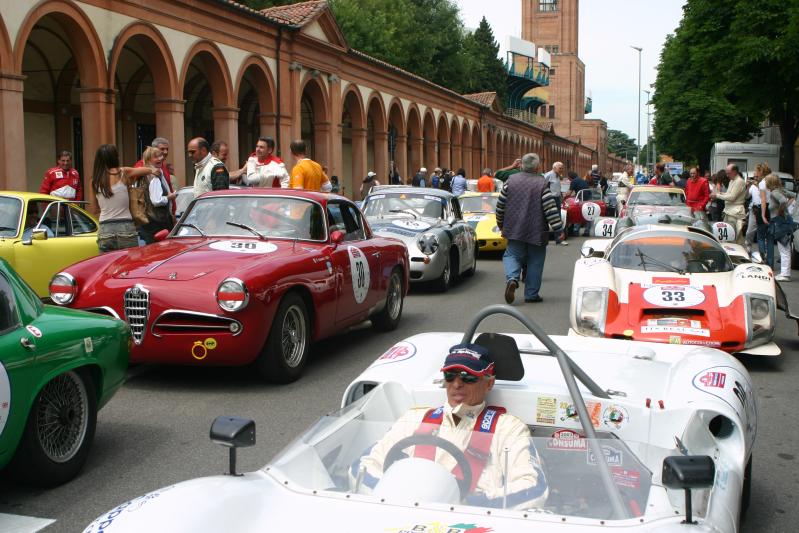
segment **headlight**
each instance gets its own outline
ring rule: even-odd
[[[431,255],[435,253],[439,247],[439,243],[437,238],[434,234],[430,233],[426,233],[418,238],[417,245],[421,252],[426,255]]]
[[[62,272],[55,275],[49,285],[49,294],[53,302],[59,305],[67,305],[73,301],[77,294],[77,284],[73,276],[65,272]]]
[[[224,311],[233,312],[239,311],[247,306],[249,298],[249,294],[245,285],[241,280],[234,278],[228,278],[221,283],[217,290],[216,296],[218,304]]]
[[[758,294],[749,294],[745,295],[746,301],[747,337],[745,346],[750,348],[764,344],[768,342],[773,338],[775,327],[775,323],[776,307],[774,299],[769,296]]]
[[[601,288],[591,287],[591,288],[579,288],[576,296],[575,315],[575,327],[578,332],[583,335],[598,337],[604,335],[605,324],[607,311],[608,293],[608,288]]]

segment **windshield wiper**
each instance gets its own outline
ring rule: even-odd
[[[206,237],[207,236],[200,228],[195,225],[191,223],[185,222],[184,222],[179,225],[189,227],[196,230],[202,237]]]
[[[393,213],[402,213],[409,214],[415,218],[413,219],[417,219],[420,218],[418,214],[412,210],[410,209],[393,209],[388,212]]]
[[[685,271],[679,268],[664,262],[662,262],[642,252],[640,248],[637,248],[636,254],[641,260],[641,265],[645,271],[647,271],[646,266],[647,261],[655,265],[665,268],[670,271],[683,275],[685,274]]]
[[[226,224],[229,225],[250,231],[260,239],[265,241],[268,239],[259,232],[251,227],[240,223],[227,221]]]

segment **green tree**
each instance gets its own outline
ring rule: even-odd
[[[636,141],[625,133],[619,130],[609,129],[608,132],[607,145],[609,153],[614,153],[620,156],[625,157],[629,156],[630,160],[634,158],[637,152],[637,148]]]
[[[499,58],[499,45],[494,36],[493,31],[484,16],[477,29],[472,33],[466,35],[464,42],[464,65],[466,70],[465,85],[462,92],[469,93],[496,91],[500,102],[504,102],[507,94],[507,73],[504,62]]]
[[[241,3],[251,8],[260,10],[261,9],[282,5],[297,3],[298,0],[237,0]]]
[[[657,145],[680,161],[698,160],[703,167],[707,167],[711,146],[718,141],[744,141],[760,130],[761,123],[767,117],[780,126],[783,146],[781,169],[793,172],[793,147],[797,138],[799,99],[799,58],[795,52],[799,47],[799,2],[779,0],[688,0],[681,22],[674,35],[668,37],[661,56],[653,101],[656,107],[655,128]]]

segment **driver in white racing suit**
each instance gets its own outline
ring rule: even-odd
[[[454,444],[462,451],[471,468],[473,478],[465,502],[473,506],[502,507],[505,495],[507,508],[525,509],[543,506],[548,494],[548,487],[538,454],[527,427],[520,419],[506,413],[504,408],[486,405],[485,398],[495,383],[494,364],[486,348],[475,344],[459,344],[451,348],[442,368],[447,396],[447,404],[437,408],[413,408],[398,419],[385,436],[352,465],[350,472],[351,482],[360,477],[361,490],[374,488],[382,476],[387,454],[398,441],[414,435],[435,435]],[[408,446],[410,456],[433,460],[452,472],[458,479],[462,478],[461,469],[449,452],[431,445]],[[508,480],[506,490],[504,485],[506,448]]]

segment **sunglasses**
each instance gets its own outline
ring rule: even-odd
[[[463,371],[458,372],[444,371],[443,373],[445,382],[449,383],[453,382],[456,378],[456,377],[460,377],[461,381],[465,384],[473,384],[478,382],[481,378],[481,376],[476,376],[467,372]]]

